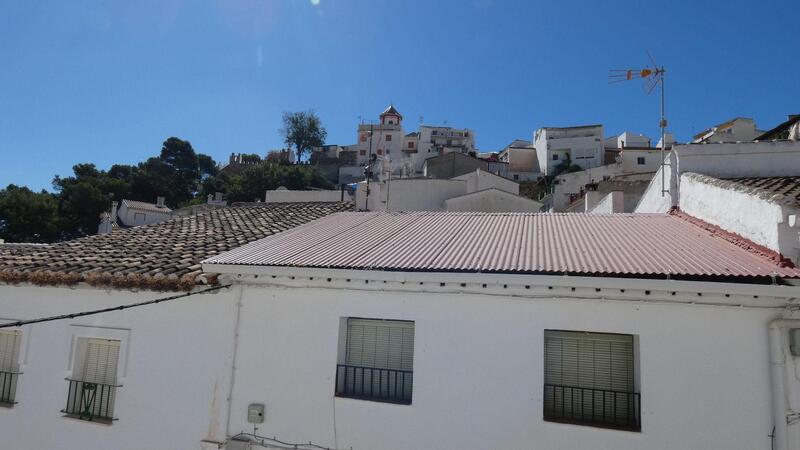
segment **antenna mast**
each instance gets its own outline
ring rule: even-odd
[[[646,93],[650,94],[654,88],[658,85],[660,86],[660,116],[659,125],[661,137],[661,193],[662,197],[669,191],[666,187],[665,170],[666,162],[665,164],[666,135],[667,120],[665,116],[665,104],[664,81],[665,70],[664,66],[658,66],[648,51],[648,56],[653,67],[647,67],[640,69],[613,69],[609,71],[609,83],[617,83],[631,80],[639,78],[647,80],[643,87]]]

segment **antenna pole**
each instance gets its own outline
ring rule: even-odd
[[[666,144],[665,140],[666,128],[667,124],[665,116],[665,104],[664,81],[664,69],[663,66],[659,69],[661,73],[660,80],[660,110],[661,108],[660,115],[661,143],[661,167],[662,189],[661,196],[664,197],[666,191],[665,168],[664,157],[665,159],[665,148]]]
[[[370,124],[370,135],[368,157],[366,173],[366,184],[365,207],[365,211],[369,211],[369,206],[368,201],[370,193],[370,181],[372,174],[372,163],[371,159],[372,155],[373,124]]]

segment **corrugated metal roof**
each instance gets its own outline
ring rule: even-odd
[[[768,276],[800,278],[800,270],[792,267],[782,267],[776,262],[732,243],[679,217],[660,214],[543,214],[521,213],[423,212],[388,213],[372,212],[335,214],[208,259],[203,263],[246,265],[413,271],[439,271],[517,273],[561,273],[598,275],[653,276],[657,275],[735,277]]]

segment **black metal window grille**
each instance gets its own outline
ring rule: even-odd
[[[61,412],[67,415],[83,420],[107,423],[116,420],[113,416],[113,412],[116,395],[116,389],[122,385],[113,385],[67,379],[69,384],[67,402],[66,406]]]
[[[21,373],[8,371],[0,371],[0,406],[12,406],[16,403],[15,399],[18,377]]]
[[[639,431],[641,427],[640,394],[635,392],[633,336],[627,335],[551,330],[545,330],[543,414],[544,420]]]

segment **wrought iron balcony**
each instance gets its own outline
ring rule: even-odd
[[[413,370],[403,370],[344,365],[339,364],[337,368],[336,377],[336,396],[393,403],[412,404]]]
[[[640,409],[641,401],[639,393],[631,392],[587,388],[549,384],[544,384],[544,420],[548,421],[577,424],[634,431],[641,431]]]
[[[21,374],[18,372],[0,371],[0,406],[12,406],[16,403],[15,398],[18,376]]]
[[[88,382],[77,380],[67,379],[69,385],[67,403],[66,407],[61,412],[68,416],[84,420],[105,423],[110,423],[116,419],[113,415],[116,391],[122,385],[114,385]]]

